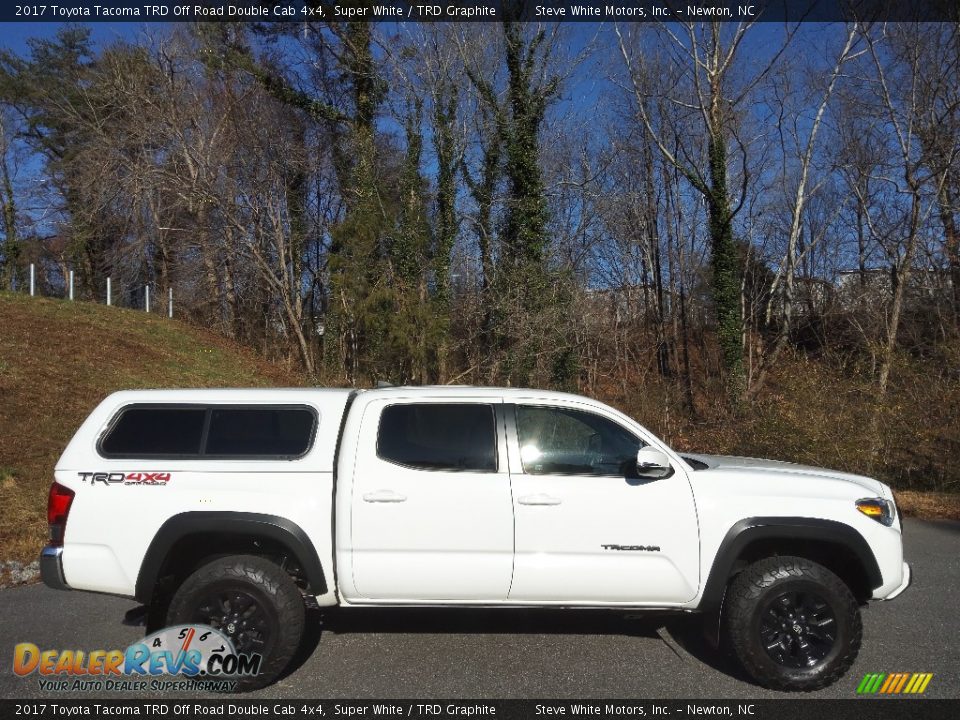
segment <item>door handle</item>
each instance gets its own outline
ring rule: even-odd
[[[551,506],[558,505],[562,502],[560,498],[555,497],[542,493],[538,494],[520,497],[517,502],[522,505]]]
[[[392,490],[379,490],[375,492],[367,493],[362,496],[364,501],[370,503],[398,503],[407,501],[407,497]]]

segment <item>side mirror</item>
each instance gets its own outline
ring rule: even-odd
[[[669,476],[672,472],[672,468],[668,456],[661,451],[651,446],[646,446],[639,449],[637,453],[637,472],[640,477],[653,478],[659,479]]]

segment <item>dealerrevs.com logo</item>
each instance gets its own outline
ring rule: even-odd
[[[154,691],[197,689],[215,691],[232,691],[242,678],[254,676],[259,672],[262,660],[259,654],[237,653],[230,639],[214,628],[204,625],[182,625],[163,629],[122,650],[73,650],[41,649],[33,643],[18,643],[14,649],[13,671],[17,676],[26,677],[36,674],[42,691]]]

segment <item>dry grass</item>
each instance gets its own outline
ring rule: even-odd
[[[949,493],[926,492],[918,491],[901,491],[895,493],[898,508],[906,517],[916,517],[926,519],[939,519],[960,520],[960,495]]]
[[[960,519],[960,382],[932,362],[899,357],[885,403],[878,408],[873,374],[869,369],[786,353],[758,402],[735,413],[723,404],[718,386],[703,380],[709,373],[694,374],[701,380],[695,389],[699,417],[694,420],[687,415],[677,384],[660,383],[652,372],[628,383],[585,390],[633,416],[679,450],[771,458],[836,469],[875,477],[893,486],[904,515],[928,519]]]
[[[716,387],[697,388],[699,417],[695,420],[686,413],[677,389],[649,378],[628,384],[628,392],[593,392],[635,418],[680,450],[771,458],[868,475],[884,481],[897,490],[935,493],[936,497],[950,498],[960,492],[960,383],[936,368],[903,356],[896,365],[886,399],[878,407],[873,375],[870,370],[785,354],[760,399],[734,413],[723,403]]]
[[[0,293],[0,560],[32,561],[46,539],[46,498],[56,460],[81,421],[108,394],[118,389],[142,388],[283,386],[300,385],[304,382],[298,375],[263,361],[248,350],[213,333],[174,321],[137,311]]]

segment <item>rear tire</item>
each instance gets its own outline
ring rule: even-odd
[[[761,560],[751,565],[733,579],[725,597],[722,621],[726,636],[735,655],[748,674],[763,687],[780,690],[808,692],[826,687],[844,675],[857,657],[862,639],[862,623],[858,603],[845,583],[828,569],[810,560],[798,557],[780,556]]]
[[[258,653],[262,655],[260,670],[256,676],[241,679],[236,688],[237,693],[265,687],[277,679],[288,665],[298,649],[304,632],[305,610],[303,598],[290,576],[275,564],[261,557],[249,555],[239,555],[220,558],[203,565],[186,579],[173,596],[167,614],[167,626],[192,623],[211,625],[230,637],[238,653]]]

